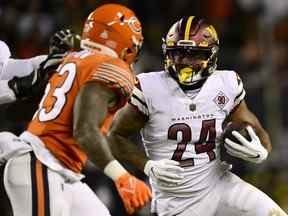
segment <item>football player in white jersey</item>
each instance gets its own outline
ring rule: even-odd
[[[271,143],[268,135],[261,125],[257,118],[248,108],[244,100],[245,92],[242,82],[236,72],[229,70],[217,70],[216,66],[219,43],[218,37],[214,27],[199,17],[189,16],[179,20],[171,27],[163,43],[163,48],[165,59],[165,70],[138,75],[136,87],[129,103],[116,115],[109,134],[109,138],[115,155],[121,160],[133,164],[144,171],[149,177],[153,193],[151,212],[160,216],[237,216],[258,216],[287,215],[272,199],[262,192],[230,172],[229,166],[222,163],[220,159],[220,145],[219,141],[224,120],[249,123],[248,130],[251,140],[247,140],[234,130],[233,134],[241,145],[226,138],[225,145],[228,153],[236,157],[255,163],[261,163],[266,159],[271,149]],[[140,130],[146,153],[140,151],[126,138]]]
[[[11,58],[11,53],[9,48],[5,42],[0,40],[0,104],[9,103],[13,102],[17,99],[22,99],[26,98],[31,97],[41,96],[44,91],[46,84],[48,80],[48,72],[56,68],[62,60],[64,56],[66,56],[68,50],[72,48],[75,44],[78,36],[72,32],[68,29],[64,29],[57,32],[51,37],[50,42],[49,55],[42,55],[31,58],[25,59],[15,59]]]

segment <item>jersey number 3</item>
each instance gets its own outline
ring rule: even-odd
[[[182,160],[182,156],[185,150],[188,143],[191,142],[192,138],[192,132],[190,126],[184,123],[176,123],[171,126],[168,130],[168,139],[177,140],[178,131],[182,133],[182,137],[181,141],[177,144],[177,147],[172,157],[172,160],[178,161],[189,166],[194,165],[194,161],[193,158],[184,160]],[[204,153],[208,153],[207,154],[209,158],[209,162],[215,159],[215,154],[213,150],[215,147],[216,130],[215,129],[215,119],[212,119],[208,120],[204,120],[202,123],[201,131],[199,140],[194,144],[195,146],[195,150],[196,154]]]
[[[45,93],[40,103],[38,112],[35,114],[39,114],[39,119],[41,122],[55,119],[61,112],[66,102],[66,95],[70,90],[72,87],[76,74],[76,65],[73,63],[68,63],[63,66],[56,74],[54,74],[47,86],[45,90]],[[50,82],[54,82],[52,86]]]

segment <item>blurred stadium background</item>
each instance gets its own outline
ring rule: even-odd
[[[246,99],[250,108],[254,111],[270,133],[274,147],[269,159],[263,164],[255,166],[239,161],[235,161],[234,171],[242,177],[268,194],[288,212],[288,101],[286,97],[288,97],[288,0],[193,0],[167,0],[163,1],[147,0],[125,0],[121,1],[87,0],[0,0],[0,39],[5,41],[9,46],[14,58],[25,58],[48,52],[48,39],[56,31],[62,28],[70,28],[77,32],[81,33],[83,23],[87,15],[99,5],[110,2],[116,2],[124,4],[134,10],[142,22],[145,37],[144,46],[141,56],[136,68],[138,73],[152,71],[163,67],[161,42],[170,25],[180,18],[185,15],[196,15],[207,18],[216,26],[220,39],[220,55],[217,68],[236,70],[243,79],[247,94]],[[12,131],[19,134],[33,114],[37,102],[28,101],[0,107],[0,129]],[[96,169],[92,168],[87,171],[88,182],[110,208],[113,215],[123,215],[123,209],[111,181]],[[136,215],[149,215],[148,206]],[[145,178],[142,173],[130,167],[128,168],[134,172],[141,178]],[[0,197],[0,203],[5,202]]]

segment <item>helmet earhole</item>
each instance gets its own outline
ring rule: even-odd
[[[129,54],[133,53],[133,52],[129,47],[126,51],[128,55]]]
[[[120,17],[120,21],[123,22],[124,22],[125,18],[124,14],[123,16]]]

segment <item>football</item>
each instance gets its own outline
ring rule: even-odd
[[[236,131],[238,132],[248,140],[251,141],[250,135],[249,134],[246,128],[249,124],[245,122],[229,122],[224,127],[223,132],[220,139],[220,150],[221,160],[224,161],[234,164],[235,162],[235,158],[227,153],[225,148],[224,145],[224,141],[227,137],[228,138],[232,141],[238,143],[240,146],[241,144],[237,138],[232,135],[232,131]]]
[[[250,125],[249,124],[245,122],[230,122],[224,127],[221,139],[223,143],[225,139],[228,138],[234,142],[241,144],[238,140],[237,138],[232,135],[232,131],[236,131],[238,132],[248,140],[251,141],[251,139],[247,130],[246,127]]]

